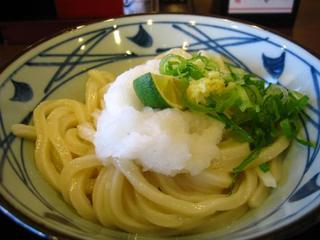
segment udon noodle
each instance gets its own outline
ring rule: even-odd
[[[35,151],[34,156],[36,165],[44,177],[83,218],[100,223],[104,226],[134,233],[151,233],[159,235],[167,235],[188,234],[209,231],[227,225],[244,214],[249,209],[259,207],[266,198],[271,190],[281,180],[282,170],[281,153],[290,145],[286,137],[281,136],[273,143],[262,150],[257,159],[248,166],[237,181],[231,195],[229,189],[232,182],[232,170],[251,152],[248,142],[239,142],[225,134],[222,140],[218,145],[222,153],[220,159],[213,162],[211,166],[197,175],[191,175],[187,173],[181,173],[174,176],[168,176],[145,170],[133,161],[121,161],[115,158],[104,165],[95,154],[93,140],[96,127],[97,116],[104,107],[103,96],[114,79],[111,73],[98,70],[91,70],[85,87],[85,103],[69,99],[50,100],[40,103],[34,110],[32,125],[15,124],[11,130],[18,136],[35,141]],[[270,163],[270,171],[265,173],[257,166],[266,162]]]

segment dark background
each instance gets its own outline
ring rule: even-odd
[[[0,3],[0,69],[17,56],[29,45],[44,37],[57,32],[69,27],[73,27],[95,19],[95,17],[71,18],[60,17],[53,0],[11,0]],[[270,16],[256,17],[249,16],[249,20],[257,22],[260,24],[270,26],[276,31],[295,41],[312,52],[319,57],[320,53],[320,0],[299,0],[299,7],[294,15],[288,16],[282,16],[279,18],[287,19],[280,22],[274,21],[270,21]],[[160,0],[160,4],[157,10],[163,12],[188,12],[200,14],[210,14],[227,15],[225,9],[227,0],[213,0],[213,6],[211,0],[178,0],[174,1],[166,0]],[[5,238],[14,240],[17,239],[35,240],[42,239],[22,228],[0,212],[0,228],[10,235]],[[304,232],[290,239],[292,240],[313,239],[320,239],[320,223],[316,225]],[[111,17],[116,14],[108,12],[108,7],[106,7],[106,15],[97,17],[98,19]],[[111,2],[112,0],[104,1]]]

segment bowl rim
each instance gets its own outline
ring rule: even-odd
[[[319,61],[320,61],[320,54],[296,41],[291,37],[269,27],[254,23],[249,21],[228,16],[223,16],[212,14],[175,13],[139,13],[137,14],[123,15],[112,18],[101,18],[87,21],[80,25],[71,27],[67,27],[40,39],[29,45],[24,48],[10,60],[2,66],[0,68],[0,75],[11,65],[24,55],[44,43],[71,31],[77,31],[81,25],[81,27],[88,27],[105,21],[118,20],[126,18],[139,17],[164,15],[177,16],[188,16],[213,18],[220,20],[228,20],[245,25],[250,28],[254,27],[256,29],[270,33],[280,37],[294,44],[308,53]],[[0,193],[0,209],[1,213],[21,227],[34,234],[40,237],[48,239],[73,240],[82,240],[80,238],[63,233],[42,224],[24,214],[16,208]],[[269,238],[276,239],[290,238],[299,234],[314,226],[320,222],[320,216],[316,213],[320,211],[320,202],[319,205],[309,212],[301,217],[289,223],[281,228],[263,234],[254,239],[265,239]]]
[[[102,18],[85,21],[84,24],[71,27],[67,27],[57,31],[34,42],[30,44],[25,47],[17,54],[10,60],[2,66],[0,68],[0,74],[3,72],[13,63],[26,53],[32,50],[43,43],[48,41],[63,34],[71,31],[75,31],[81,26],[85,27],[106,21],[115,20],[126,18],[135,17],[151,16],[164,15],[192,16],[198,17],[202,17],[215,18],[221,20],[228,20],[246,25],[250,27],[256,27],[260,30],[268,32],[281,37],[294,44],[306,51],[311,55],[318,59],[320,62],[320,54],[306,46],[303,45],[296,40],[291,37],[284,34],[270,27],[248,21],[249,20],[238,19],[234,17],[217,15],[215,14],[203,14],[181,13],[138,13],[136,14],[124,15],[112,18]]]

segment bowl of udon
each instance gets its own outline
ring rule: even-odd
[[[319,95],[320,61],[310,53],[294,43],[274,33],[255,26],[221,18],[191,15],[158,14],[131,16],[103,21],[72,29],[34,46],[6,67],[0,74],[1,169],[0,174],[1,211],[37,235],[50,239],[248,239],[268,237],[281,238],[290,236],[313,224],[320,205],[319,108]]]

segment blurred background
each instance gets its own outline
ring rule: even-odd
[[[36,42],[40,39],[47,37],[68,28],[103,19],[115,17],[123,15],[147,13],[162,13],[173,12],[212,15],[234,18],[252,22],[263,26],[267,26],[287,36],[318,54],[320,54],[319,38],[320,22],[320,0],[27,0],[23,1],[15,0],[10,0],[0,6],[0,66],[4,65],[17,55],[23,49],[27,46]]]
[[[71,28],[88,23],[124,15],[150,13],[186,13],[219,16],[244,21],[266,27],[291,39],[310,51],[319,58],[320,54],[320,0],[22,0],[14,0],[6,1],[2,0],[0,7],[0,70],[4,68],[7,64],[18,56],[29,46],[44,38],[51,36]],[[0,213],[0,227],[10,233],[9,239],[40,239],[22,228]],[[296,240],[314,238],[320,233],[320,223],[314,227],[294,238]]]
[[[264,25],[278,27],[288,27],[293,25],[300,5],[303,10],[307,6],[314,6],[309,9],[319,9],[319,1],[313,0],[208,0],[30,0],[26,1],[12,0],[2,4],[0,11],[0,41],[4,42],[21,43],[29,43],[49,34],[61,29],[97,19],[102,19],[124,15],[140,13],[169,12],[194,13],[197,14],[212,14],[224,16],[231,16],[237,18],[244,19]],[[19,34],[26,33],[27,28],[29,32],[23,36]],[[45,24],[47,31],[42,31]]]

